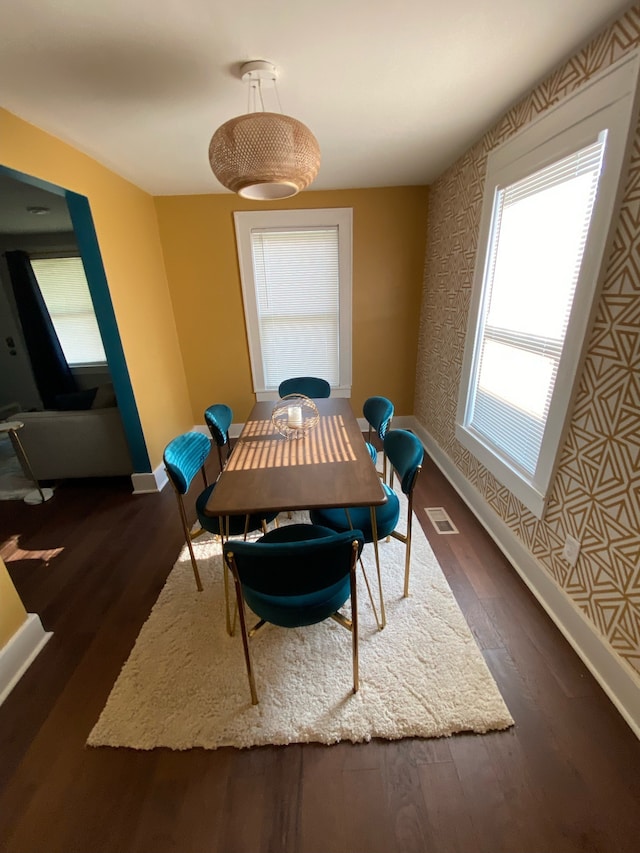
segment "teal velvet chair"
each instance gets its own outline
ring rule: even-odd
[[[205,421],[218,450],[220,471],[222,471],[230,454],[231,450],[229,436],[229,429],[233,419],[233,413],[231,408],[224,404],[215,404],[208,407],[204,413]],[[226,446],[226,455],[224,459],[222,451]]]
[[[387,497],[387,502],[375,508],[375,533],[369,507],[358,507],[335,509],[323,509],[311,510],[310,517],[313,524],[322,525],[338,532],[342,532],[354,528],[363,532],[366,543],[373,543],[375,551],[380,593],[381,620],[379,624],[382,628],[386,623],[378,549],[378,541],[391,535],[406,545],[404,588],[404,597],[409,595],[409,586],[412,520],[413,512],[413,491],[422,466],[424,451],[420,440],[411,432],[401,429],[388,431],[383,442],[385,453],[393,470],[398,474],[402,490],[408,500],[406,533],[397,530],[400,512],[400,500],[390,485],[383,483],[383,488]]]
[[[281,398],[291,394],[300,394],[312,398],[329,398],[331,391],[330,384],[325,379],[308,376],[290,378],[280,383],[278,393]]]
[[[226,539],[260,529],[266,530],[267,524],[275,518],[278,513],[271,513],[263,518],[257,515],[233,516],[218,518],[205,515],[204,508],[215,487],[215,483],[209,485],[205,468],[205,463],[211,450],[211,440],[201,433],[189,432],[174,438],[165,448],[163,457],[166,473],[176,495],[184,535],[189,552],[198,591],[202,591],[202,584],[192,544],[192,540],[206,531]],[[199,470],[203,478],[204,489],[196,499],[196,513],[200,526],[199,530],[192,534],[187,518],[184,500]],[[227,610],[227,630],[232,633],[231,619],[229,611],[228,580],[225,571],[225,586]]]
[[[382,396],[372,396],[367,399],[363,405],[363,414],[368,423],[368,427],[367,448],[375,465],[377,458],[377,451],[375,447],[371,442],[372,436],[372,432],[375,431],[381,441],[383,441],[390,427],[394,412],[394,407],[392,402],[388,399]],[[383,454],[383,467],[382,478],[385,483],[387,479],[386,472],[386,455]]]
[[[312,625],[331,617],[352,633],[353,677],[353,693],[359,689],[358,658],[358,613],[355,569],[364,541],[362,533],[356,529],[338,533],[324,527],[306,524],[293,524],[272,530],[256,542],[237,541],[224,543],[224,559],[234,578],[245,660],[252,704],[257,704],[258,700],[249,646],[249,638],[266,623],[288,628]],[[251,631],[247,629],[247,604],[260,620]],[[338,612],[344,603],[351,599],[351,620]],[[327,666],[333,666],[329,659]]]

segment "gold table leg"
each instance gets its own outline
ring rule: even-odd
[[[370,511],[372,534],[375,553],[377,573],[378,577],[380,603],[381,625],[383,629],[386,625],[386,614],[384,602],[380,563],[378,544],[377,523],[377,518],[374,506],[370,506]]]

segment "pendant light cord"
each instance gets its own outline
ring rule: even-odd
[[[262,78],[251,81],[249,85],[247,111],[249,113],[260,112],[266,112],[262,86]],[[273,84],[279,112],[282,114],[283,112],[276,80],[274,78]]]

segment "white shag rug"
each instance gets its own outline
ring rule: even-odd
[[[437,737],[464,731],[484,732],[508,728],[514,723],[418,522],[414,518],[410,598],[402,598],[405,547],[395,539],[380,543],[387,621],[386,629],[378,632],[360,569],[358,581],[360,624],[360,690],[352,694],[351,634],[332,620],[296,630],[265,625],[250,642],[259,700],[258,706],[251,705],[240,633],[230,638],[225,629],[221,547],[211,536],[193,541],[205,591],[197,593],[186,546],[175,565],[86,743],[91,746],[127,747],[143,750],[164,747],[176,750],[310,742],[367,741],[372,738]],[[376,586],[373,547],[368,544],[362,552],[375,595]],[[309,520],[305,514],[295,514],[290,521],[281,513],[280,524]],[[402,525],[406,516],[406,502],[402,496]],[[249,625],[255,621],[249,610]]]

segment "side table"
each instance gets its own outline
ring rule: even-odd
[[[36,504],[43,503],[49,500],[53,497],[53,490],[49,488],[41,488],[39,483],[33,473],[27,456],[19,436],[18,431],[23,428],[24,424],[20,421],[9,421],[5,422],[0,422],[0,433],[7,433],[11,441],[14,450],[24,470],[36,486],[36,489],[28,493],[24,498],[24,502],[28,504]]]

